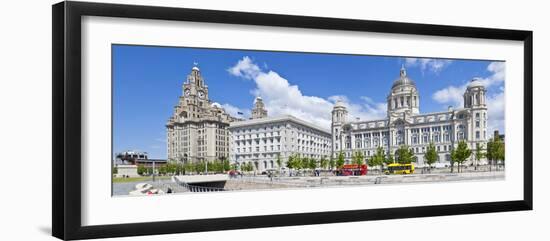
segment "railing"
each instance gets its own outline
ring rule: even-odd
[[[191,185],[185,182],[181,181],[176,178],[174,178],[174,181],[180,186],[181,186],[190,192],[215,192],[226,191],[226,189],[222,188],[212,187],[208,187],[193,185]]]

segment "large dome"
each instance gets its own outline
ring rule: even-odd
[[[473,78],[469,84],[468,84],[467,88],[480,87],[484,87],[483,83],[482,83],[480,78]]]
[[[416,87],[416,86],[415,82],[406,75],[406,71],[404,67],[403,65],[400,71],[400,75],[399,78],[394,81],[392,85],[392,89],[399,86],[410,85]]]
[[[338,107],[344,107],[345,109],[345,106],[343,102],[344,101],[338,100],[337,100],[334,106],[335,108]]]

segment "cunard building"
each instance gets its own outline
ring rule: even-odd
[[[280,158],[281,166],[286,166],[289,156],[294,155],[311,158],[318,160],[322,158],[329,158],[331,151],[331,136],[330,131],[298,118],[288,115],[269,117],[261,97],[257,97],[254,102],[254,107],[252,110],[252,116],[249,120],[235,121],[230,124],[229,129],[231,134],[230,157],[230,161],[240,166],[247,164],[252,164],[254,170],[263,170],[273,168],[279,168],[276,161]]]
[[[458,142],[462,140],[466,141],[471,149],[475,149],[478,143],[485,147],[488,139],[487,132],[487,116],[486,89],[480,81],[475,78],[469,83],[463,96],[464,100],[464,107],[455,109],[451,107],[446,111],[420,114],[420,96],[415,82],[407,76],[406,70],[402,67],[398,78],[394,81],[387,98],[387,115],[386,119],[363,121],[347,121],[347,110],[342,102],[337,102],[332,111],[332,154],[335,158],[340,152],[344,153],[347,162],[351,162],[352,152],[361,151],[367,158],[375,154],[377,148],[382,147],[386,153],[394,153],[402,145],[407,145],[414,151],[417,165],[424,166],[423,158],[429,144],[433,142],[438,153],[438,165],[450,165],[450,151],[457,146]],[[482,160],[479,164],[483,164],[486,160]]]
[[[169,119],[166,125],[167,135],[167,146],[168,160],[184,162],[211,161],[216,160],[227,159],[229,155],[229,133],[227,129],[229,123],[236,120],[224,111],[218,103],[213,103],[209,98],[209,91],[198,67],[194,66],[191,71],[182,87],[182,96],[180,96],[177,104],[174,108],[174,113]]]

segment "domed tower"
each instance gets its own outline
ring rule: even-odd
[[[469,124],[471,125],[470,131],[472,130],[469,134],[468,139],[472,141],[483,141],[487,140],[487,114],[486,93],[486,89],[485,87],[479,78],[473,78],[468,85],[466,90],[463,96],[464,100],[464,108],[469,109],[471,114],[470,118],[472,118]]]
[[[187,81],[184,85],[183,88],[184,96],[190,98],[198,97],[198,98],[201,102],[203,101],[207,101],[208,99],[208,87],[205,83],[204,79],[201,74],[200,70],[197,65],[197,63],[196,62],[192,68],[191,72],[187,77]]]
[[[252,110],[252,115],[251,119],[255,119],[264,118],[268,116],[267,111],[265,108],[265,106],[261,97],[256,97],[255,101],[254,102],[254,107]]]
[[[400,72],[399,78],[394,81],[392,85],[391,91],[387,97],[387,111],[389,118],[393,115],[396,116],[405,112],[411,115],[419,114],[419,96],[415,82],[407,76],[404,66],[402,66]]]
[[[468,85],[466,90],[463,96],[464,98],[464,108],[477,108],[486,107],[485,96],[486,91],[485,87],[479,78],[473,78]]]
[[[331,127],[332,137],[332,144],[333,142],[332,148],[333,158],[342,150],[343,139],[341,138],[342,134],[342,128],[346,121],[348,112],[342,101],[338,100],[334,106],[332,112],[332,123]]]

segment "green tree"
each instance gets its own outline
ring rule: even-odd
[[[206,167],[207,163],[203,161],[199,162],[198,162],[194,165],[195,169],[194,171],[198,174],[199,173],[204,173],[206,171]]]
[[[170,175],[175,175],[177,169],[177,165],[174,163],[167,163],[166,166],[166,173]]]
[[[147,171],[147,167],[146,169],[145,166],[143,164],[139,164],[137,168],[137,171],[139,175],[145,175]]]
[[[338,157],[336,163],[336,167],[338,168],[342,168],[345,163],[344,155],[342,151],[340,151],[340,154],[339,152]]]
[[[494,155],[494,141],[495,140],[491,139],[487,142],[487,146],[485,156],[487,158],[490,170],[491,172],[493,162],[495,158]]]
[[[359,165],[363,165],[364,163],[364,157],[363,152],[359,151],[355,151],[357,152],[354,152],[352,157],[353,163],[354,164]]]
[[[187,173],[191,174],[196,171],[196,168],[194,163],[190,162],[187,163],[183,165],[185,166],[183,168],[185,173],[187,174]]]
[[[251,162],[247,162],[249,163],[243,164],[241,165],[241,169],[246,172],[249,172],[253,170],[253,166]]]
[[[310,160],[309,158],[308,167],[311,169],[316,169],[318,167],[317,163],[319,162],[313,158],[311,158]]]
[[[376,150],[375,154],[371,157],[368,164],[370,165],[368,166],[372,166],[374,167],[379,166],[379,174],[381,174],[385,160],[385,156],[384,151],[382,147],[378,147]]]
[[[118,168],[115,166],[113,166],[112,170],[112,174],[117,174],[118,172]]]
[[[414,153],[411,148],[410,150],[407,145],[401,145],[396,152],[396,154],[397,162],[401,164],[409,164],[412,162],[414,162]]]
[[[297,170],[301,169],[301,161],[300,157],[295,154],[291,155],[290,155],[288,160],[287,163],[287,168],[289,168],[289,170],[295,169]],[[289,174],[290,176],[290,171]]]
[[[476,144],[475,157],[476,162],[475,169],[476,170],[477,170],[477,166],[480,160],[484,158],[486,155],[481,144],[479,143]]]
[[[493,159],[494,159],[497,170],[498,170],[498,164],[500,160],[504,165],[505,159],[505,145],[503,141],[497,136],[493,138],[493,142],[492,155]]]
[[[167,171],[166,165],[163,165],[158,168],[158,172],[160,175],[164,175],[168,172]]]
[[[429,169],[431,172],[431,167],[437,160],[438,156],[435,145],[432,143],[431,142],[427,148],[426,152],[424,155],[424,157],[425,163],[429,165]]]
[[[282,160],[279,152],[277,155],[276,163],[279,170],[279,176],[281,175],[282,171]]]
[[[392,151],[388,151],[388,153],[387,158],[384,159],[384,163],[387,165],[395,163],[395,159],[393,153],[390,152]],[[379,148],[381,148],[380,146]]]
[[[329,161],[326,157],[322,157],[320,161],[320,167],[324,169],[328,169],[329,165]]]
[[[291,154],[288,158],[287,162],[286,163],[286,167],[290,169],[292,169],[294,164],[293,165],[294,160],[294,156],[292,155]]]
[[[308,169],[309,167],[309,158],[305,157],[304,157],[300,159],[299,169]]]
[[[331,157],[329,160],[329,165],[328,163],[330,170],[333,170],[336,165],[336,161],[335,159]]]
[[[458,143],[458,144],[457,148],[452,150],[451,153],[451,157],[453,161],[457,163],[458,166],[456,171],[460,173],[460,167],[464,161],[466,161],[472,154],[472,152],[468,147],[467,143],[463,140]]]

